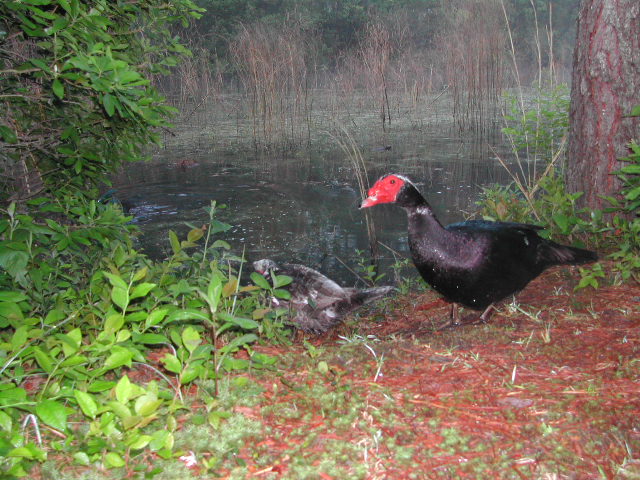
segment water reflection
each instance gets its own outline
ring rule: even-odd
[[[114,179],[118,198],[134,217],[142,232],[141,241],[143,249],[152,257],[161,258],[169,252],[168,229],[184,234],[188,229],[184,223],[200,226],[208,218],[203,209],[213,200],[228,206],[218,218],[235,226],[223,236],[239,254],[245,246],[248,260],[268,257],[281,261],[293,261],[310,265],[347,284],[355,284],[356,278],[345,265],[354,268],[356,261],[355,249],[369,250],[364,213],[358,209],[361,198],[354,171],[344,153],[338,148],[288,156],[281,154],[231,154],[204,148],[186,153],[185,148],[172,148],[158,152],[151,163],[134,166]],[[394,172],[407,174],[414,180],[431,204],[443,224],[461,220],[470,212],[482,186],[509,181],[508,175],[496,161],[486,139],[462,139],[447,132],[434,130],[430,133],[423,131],[413,143],[407,141],[408,136],[398,136],[387,151],[370,145],[362,148],[367,166],[369,181],[373,182],[382,174]],[[396,207],[384,205],[371,210],[379,240],[391,249],[408,256],[405,213]],[[388,265],[394,256],[384,247],[381,251]]]

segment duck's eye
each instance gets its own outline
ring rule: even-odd
[[[390,182],[391,184],[395,184],[396,180],[395,182],[395,179],[391,179]]]

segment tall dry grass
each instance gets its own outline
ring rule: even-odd
[[[458,2],[452,9],[452,16],[447,30],[438,38],[437,49],[441,54],[442,62],[440,66],[452,98],[454,118],[460,129],[483,129],[487,119],[494,116],[498,110],[499,102],[505,83],[505,40],[504,27],[501,18],[500,4],[493,0],[478,0],[471,2]]]
[[[515,96],[510,109],[502,112],[506,128],[506,139],[510,142],[515,159],[515,166],[510,166],[498,156],[497,157],[529,204],[533,212],[537,216],[533,203],[534,197],[541,187],[542,181],[556,170],[564,168],[564,158],[566,142],[566,132],[562,135],[564,121],[568,127],[568,99],[563,97],[559,83],[553,42],[552,3],[548,5],[549,14],[548,23],[544,25],[545,37],[540,32],[540,22],[535,1],[530,0],[534,24],[534,56],[537,70],[533,76],[533,95],[530,94],[532,88],[524,82],[513,38],[513,33],[504,0],[499,0],[509,40],[509,51],[513,74]]]
[[[238,34],[231,44],[234,63],[245,94],[252,122],[254,140],[264,146],[282,142],[286,144],[294,145],[308,139],[309,131],[308,121],[311,105],[309,82],[309,73],[312,69],[309,60],[314,45],[300,27],[294,23],[275,26],[260,22],[242,26]]]
[[[390,34],[386,26],[381,23],[372,23],[367,26],[363,41],[360,43],[358,54],[363,67],[365,78],[365,87],[370,94],[375,98],[375,102],[378,106],[380,119],[384,130],[387,123],[391,124],[391,115],[387,79],[389,66],[392,53],[392,48],[390,40]]]
[[[443,10],[444,16],[408,9],[378,16],[361,33],[360,42],[334,59],[321,58],[321,49],[304,23],[293,15],[284,23],[257,22],[240,26],[237,35],[229,41],[232,63],[225,66],[224,82],[216,67],[208,71],[206,63],[212,61],[194,47],[195,56],[178,68],[173,90],[178,93],[179,108],[197,109],[202,102],[221,97],[218,92],[233,93],[232,99],[213,107],[218,116],[236,117],[238,138],[252,138],[257,147],[283,146],[296,148],[310,141],[312,131],[320,132],[336,122],[360,126],[365,118],[375,114],[385,136],[389,133],[392,120],[409,118],[412,122],[425,119],[436,102],[451,102],[451,113],[459,129],[482,131],[495,125],[494,121],[500,114],[503,90],[514,85],[554,83],[559,61],[553,53],[552,9],[548,24],[535,29],[528,42],[535,51],[527,49],[526,55],[515,55],[508,27],[508,15],[501,0],[451,0]],[[424,31],[441,31],[433,42],[424,40]],[[526,56],[535,67],[536,72],[522,61]]]

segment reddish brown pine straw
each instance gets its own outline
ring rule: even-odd
[[[390,314],[358,329],[361,335],[375,335],[384,341],[374,345],[379,355],[386,354],[381,376],[373,383],[376,362],[371,355],[369,365],[336,359],[330,366],[327,383],[351,384],[351,390],[344,395],[362,395],[368,401],[360,423],[381,430],[383,438],[394,438],[397,445],[413,449],[412,466],[396,464],[391,452],[382,447],[368,449],[369,478],[627,478],[637,478],[640,443],[640,330],[640,287],[636,284],[586,289],[573,294],[574,271],[558,267],[547,272],[529,285],[517,298],[521,311],[504,306],[492,317],[488,335],[482,325],[435,331],[434,325],[446,318],[449,308],[432,293],[402,298]],[[242,455],[254,477],[287,474],[293,444],[302,443],[313,432],[315,440],[298,448],[299,455],[308,455],[338,436],[340,440],[366,445],[372,435],[354,425],[347,433],[332,434],[325,415],[317,411],[304,421],[304,415],[285,423],[275,415],[262,415],[259,408],[245,409],[244,413],[269,426],[273,434],[244,449]],[[292,388],[275,394],[273,377],[258,376],[254,379],[265,387],[265,402],[300,403],[299,394]],[[310,371],[287,371],[281,381],[290,386],[319,381]],[[447,447],[443,433],[452,428],[465,438],[465,452]],[[269,467],[252,467],[255,450],[268,450],[277,460]],[[394,415],[393,425],[379,425],[370,412],[380,409]],[[331,349],[341,331],[315,341],[316,345]],[[619,476],[619,466],[631,465],[633,477]],[[264,348],[272,355],[283,355],[282,348]],[[548,443],[540,429],[556,432]],[[487,466],[469,470],[465,467],[475,461]],[[316,478],[334,478],[319,470]],[[437,429],[429,421],[438,418]],[[392,343],[383,340],[394,335]]]
[[[449,306],[433,292],[398,297],[388,305],[373,306],[371,316],[346,324],[322,337],[304,338],[322,353],[314,358],[299,335],[293,346],[257,346],[253,349],[279,358],[275,370],[243,372],[263,389],[253,404],[234,407],[234,413],[261,423],[253,438],[244,440],[239,452],[207,472],[199,464],[189,472],[197,478],[299,478],[300,465],[314,473],[304,478],[332,479],[357,478],[372,479],[437,478],[462,479],[640,479],[640,285],[605,286],[573,292],[577,271],[557,266],[531,283],[517,298],[517,304],[502,305],[487,325],[469,325],[453,329],[438,329],[448,316]],[[179,430],[190,423],[193,415],[206,413],[205,405],[194,397],[199,390],[194,384],[184,394],[194,399],[189,410],[179,417]],[[128,371],[131,380],[142,384],[155,378],[148,368]],[[149,354],[149,361],[161,369],[162,351]],[[370,343],[345,345],[354,334]],[[158,459],[151,453],[145,453],[150,469]],[[326,393],[332,395],[329,407],[318,398]],[[211,452],[194,452],[199,459],[211,457]]]

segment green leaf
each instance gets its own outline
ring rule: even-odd
[[[0,410],[0,429],[4,430],[5,432],[10,433],[12,428],[12,424],[13,424],[11,417],[6,413],[4,411]],[[0,447],[0,455],[3,455],[4,453]]]
[[[0,291],[0,302],[12,302],[17,303],[26,300],[28,297],[21,292],[15,291]]]
[[[233,227],[229,224],[213,219],[210,223],[210,228],[211,234],[215,234],[228,231],[228,230],[232,228]]]
[[[78,390],[74,390],[74,396],[83,413],[88,417],[95,420],[98,411],[98,407],[92,396],[89,393]]]
[[[275,297],[281,299],[288,300],[291,298],[291,294],[289,291],[282,289],[274,289],[273,293]]]
[[[250,277],[253,283],[261,288],[266,290],[270,290],[271,287],[265,277],[256,272],[251,272]]]
[[[580,282],[578,284],[574,289],[576,291],[588,287],[586,286],[590,286],[596,289],[598,288],[599,284],[597,279],[591,276],[586,276],[581,278]]]
[[[129,417],[131,417],[131,413],[130,409],[123,404],[119,402],[115,401],[111,401],[107,404],[111,411],[116,414],[119,418],[123,419]]]
[[[222,363],[226,371],[232,371],[245,370],[249,368],[250,364],[248,360],[231,357],[228,356],[224,358],[223,363]]]
[[[274,288],[278,288],[283,287],[292,283],[293,280],[292,277],[285,275],[275,275],[274,274],[273,279]]]
[[[128,340],[131,336],[131,332],[126,329],[122,329],[124,330],[120,330],[116,335],[116,338],[115,343],[122,343]]]
[[[625,194],[625,198],[630,201],[633,201],[639,197],[640,197],[640,186],[639,186],[630,190]]]
[[[11,339],[11,345],[12,351],[16,351],[26,343],[28,338],[28,334],[29,328],[24,325],[15,329],[14,333]]]
[[[49,355],[42,351],[39,346],[34,346],[32,350],[37,363],[46,373],[50,373],[53,369],[53,359]]]
[[[137,414],[142,416],[147,417],[155,413],[156,411],[163,402],[163,400],[157,399],[156,394],[149,393],[139,397],[136,401],[135,406],[135,410]]]
[[[65,359],[59,366],[65,368],[69,367],[73,367],[79,365],[84,364],[88,362],[88,360],[85,356],[76,354]]]
[[[134,438],[131,442],[129,446],[131,449],[135,450],[139,450],[145,448],[149,443],[151,441],[152,437],[149,435],[142,434],[135,437]]]
[[[14,387],[10,387],[5,389],[0,389],[0,405],[6,405],[21,402],[25,402],[27,398],[26,391],[22,388]]]
[[[72,15],[73,15],[70,4],[69,4],[68,0],[58,0],[58,4],[68,13]]]
[[[132,279],[132,282],[137,282],[144,278],[148,273],[148,267],[144,267],[140,268],[134,275]]]
[[[127,289],[123,289],[118,287],[113,287],[111,294],[112,301],[119,307],[124,311],[125,311],[128,305],[129,301],[129,295]]]
[[[206,299],[209,304],[212,311],[217,311],[218,304],[221,298],[222,290],[222,280],[218,274],[213,273],[208,286]]]
[[[116,399],[121,403],[124,404],[128,403],[133,393],[133,387],[127,375],[124,375],[118,382],[115,388]]]
[[[150,450],[155,451],[166,448],[173,448],[173,436],[170,431],[164,430],[158,430],[152,434],[152,439],[149,444]]]
[[[119,468],[125,466],[125,462],[122,457],[118,454],[114,452],[110,452],[105,455],[104,459],[104,463],[106,468]]]
[[[570,220],[568,216],[561,214],[555,214],[552,218],[556,224],[560,228],[561,232],[565,234],[569,232],[570,222]]]
[[[82,452],[77,452],[73,454],[74,464],[84,466],[89,466],[91,462],[89,457],[87,453],[80,451]]]
[[[109,390],[115,386],[115,382],[111,381],[97,380],[90,384],[87,390],[93,393],[97,393]]]
[[[8,452],[6,456],[12,458],[26,458],[32,460],[43,461],[47,459],[47,453],[32,444],[28,444],[25,446],[16,448]]]
[[[134,341],[146,345],[152,345],[163,344],[170,343],[167,337],[160,334],[146,333],[144,334],[134,334],[133,337]]]
[[[120,289],[128,290],[128,286],[126,282],[121,278],[118,276],[108,272],[103,272],[113,287],[122,288]]]
[[[4,268],[14,279],[20,278],[24,277],[27,265],[29,261],[29,256],[27,252],[16,250],[9,248],[2,248],[0,251],[0,267]]]
[[[19,324],[24,318],[22,311],[19,306],[15,303],[11,302],[0,302],[0,319],[5,319],[9,322],[13,324]],[[3,324],[0,322],[3,328],[9,325]]]
[[[34,67],[42,69],[43,71],[51,73],[51,71],[48,65],[42,59],[38,58],[32,58],[29,60],[33,65]]]
[[[201,339],[199,333],[192,327],[186,327],[182,333],[181,339],[183,344],[187,350],[192,354],[197,346],[201,343]]]
[[[67,425],[67,413],[63,404],[53,400],[44,400],[36,405],[35,411],[38,416],[43,422],[57,430],[61,431],[61,432],[65,430]]]
[[[116,99],[109,93],[105,93],[102,98],[102,103],[108,116],[111,117],[114,115],[115,111],[115,105]]]
[[[183,385],[187,384],[193,381],[200,374],[201,368],[196,367],[192,366],[188,366],[182,373],[180,377],[180,383]]]
[[[195,228],[195,229],[190,230],[187,236],[187,241],[192,243],[196,242],[202,238],[204,234],[203,230],[199,228]]]
[[[169,233],[170,244],[171,244],[174,255],[175,255],[181,252],[182,250],[181,245],[180,247],[180,242],[175,232],[174,232],[170,230]]]
[[[245,318],[237,317],[231,315],[225,312],[221,312],[219,315],[219,318],[226,322],[230,323],[243,329],[248,330],[254,329],[258,328],[260,324],[253,320]]]
[[[50,325],[56,323],[61,320],[65,318],[65,312],[61,309],[51,309],[47,314],[45,318],[44,322],[46,325]]]
[[[209,315],[198,310],[192,309],[185,309],[172,312],[167,320],[167,323],[178,321],[191,320],[198,320],[204,322],[209,321],[210,319]]]
[[[166,308],[160,308],[149,313],[145,322],[145,328],[158,325],[164,319],[167,314],[169,310]]]
[[[79,328],[75,328],[66,334],[62,334],[56,335],[56,338],[60,339],[62,343],[63,352],[66,358],[74,354],[79,350],[82,338],[82,334]]]
[[[121,329],[124,324],[124,315],[117,313],[109,315],[105,321],[103,329],[108,334],[114,334]]]
[[[130,300],[133,299],[146,296],[151,290],[158,285],[154,283],[142,283],[135,286],[132,291],[130,295]]]
[[[635,164],[631,165],[627,165],[621,168],[620,172],[624,173],[637,175],[640,174],[640,164]]]
[[[10,144],[14,144],[18,142],[17,136],[14,130],[4,125],[0,125],[0,138],[2,138],[6,143]]]
[[[52,89],[54,93],[59,99],[63,99],[64,97],[64,87],[63,85],[58,78],[55,78],[52,85]]]
[[[120,346],[116,345],[112,347],[112,351],[111,355],[107,358],[103,367],[103,371],[108,371],[120,367],[124,365],[130,366],[133,357],[133,353],[127,349]]]
[[[167,353],[161,360],[167,370],[174,373],[178,374],[181,372],[182,368],[181,362],[179,360],[175,355]]]
[[[243,346],[247,345],[256,341],[258,337],[254,334],[246,334],[235,338],[221,348],[220,351],[224,353],[227,352],[231,352]]]

